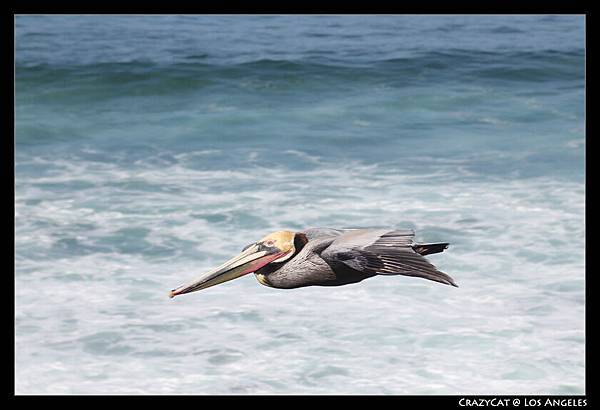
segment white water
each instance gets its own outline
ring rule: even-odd
[[[327,393],[402,394],[520,394],[584,393],[584,186],[578,183],[541,178],[506,181],[467,181],[444,174],[417,177],[354,163],[333,168],[321,164],[305,172],[255,168],[246,172],[197,171],[184,166],[187,155],[182,155],[174,165],[158,168],[143,164],[125,169],[113,165],[75,161],[53,162],[46,178],[19,177],[16,195],[16,393],[50,393],[323,394]],[[450,249],[429,259],[458,282],[459,289],[408,277],[378,277],[345,287],[278,290],[260,286],[251,275],[207,290],[169,300],[167,293],[172,287],[219,263],[272,230],[321,226],[356,226],[359,220],[363,226],[415,227],[419,241],[451,241]],[[49,193],[46,184],[81,184],[81,188]]]

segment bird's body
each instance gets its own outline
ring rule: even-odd
[[[337,286],[355,283],[377,275],[402,275],[419,277],[449,285],[457,286],[451,277],[440,271],[422,256],[440,252],[447,248],[448,243],[417,244],[413,242],[414,230],[380,229],[347,229],[313,228],[301,232],[279,231],[267,236],[261,240],[246,247],[241,254],[212,271],[205,274],[188,284],[171,291],[171,296],[196,291],[253,272],[260,284],[275,288],[290,289],[308,286]]]
[[[414,232],[410,230],[363,229],[341,230],[314,228],[297,234],[305,236],[307,241],[287,263],[272,263],[256,271],[254,275],[262,275],[258,282],[277,288],[293,288],[316,285],[323,286],[336,286],[355,283],[377,275],[392,275],[397,274],[422,277],[432,280],[456,286],[451,278],[438,270],[425,259],[419,252],[424,252],[435,246],[441,251],[449,244],[433,244],[417,245],[413,243]]]

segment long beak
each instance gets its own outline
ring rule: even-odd
[[[207,288],[227,281],[232,280],[257,270],[274,260],[286,254],[282,252],[276,252],[260,251],[258,245],[252,245],[237,256],[229,260],[222,265],[212,270],[201,275],[195,279],[172,290],[169,295],[172,299],[174,296],[192,292]]]

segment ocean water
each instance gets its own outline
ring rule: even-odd
[[[585,237],[584,16],[65,16],[17,16],[15,20],[15,392],[25,394],[585,394]],[[418,241],[448,241],[450,249],[427,258],[455,279],[460,288],[402,276],[375,277],[354,285],[280,290],[260,286],[253,275],[170,300],[168,290],[233,256],[247,244],[275,230],[349,226],[415,228]]]

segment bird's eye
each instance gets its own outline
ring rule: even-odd
[[[274,241],[272,240],[270,240],[265,243],[267,246],[272,246],[274,243]]]

